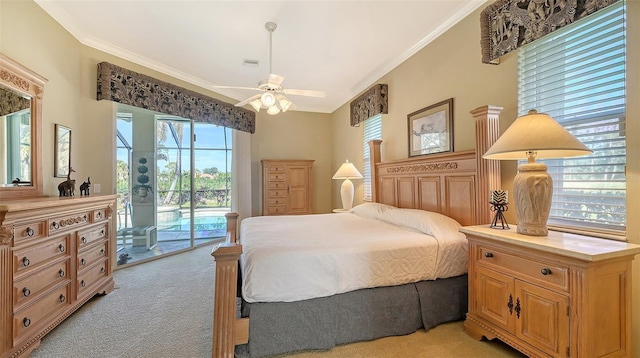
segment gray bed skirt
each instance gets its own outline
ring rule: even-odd
[[[398,286],[364,289],[332,296],[288,303],[242,303],[242,317],[250,317],[250,339],[248,344],[236,346],[237,357],[261,357],[304,350],[326,350],[338,345],[360,341],[373,340],[381,337],[411,334],[421,328],[428,330],[442,323],[464,319],[468,307],[467,274],[451,278],[426,281]]]

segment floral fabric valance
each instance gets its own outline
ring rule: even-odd
[[[237,107],[211,97],[161,81],[149,76],[131,71],[106,62],[100,62],[98,68],[97,100],[108,100],[194,120],[202,122],[206,122],[251,133],[255,133],[255,113],[246,109]]]
[[[358,126],[360,123],[369,118],[380,113],[384,114],[388,113],[388,84],[376,84],[360,96],[351,102],[350,107],[350,120],[351,126]]]
[[[510,52],[545,35],[574,22],[620,0],[498,0],[483,10],[480,16],[481,30],[482,63],[489,63]]]
[[[3,88],[0,88],[0,116],[4,116],[13,113],[26,109],[30,108],[31,104],[30,100],[11,91],[7,90]]]

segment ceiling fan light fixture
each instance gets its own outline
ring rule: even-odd
[[[271,115],[275,115],[279,113],[280,113],[280,109],[277,105],[273,105],[268,108],[267,113]]]
[[[284,96],[280,96],[280,98],[278,98],[278,104],[282,111],[282,112],[286,112],[292,106],[292,102],[287,98]]]
[[[249,102],[251,106],[255,109],[256,112],[259,112],[262,107],[262,103],[260,98],[257,98]]]
[[[276,105],[276,100],[275,96],[272,92],[266,91],[268,92],[263,93],[260,98],[262,104],[266,107],[272,107],[275,103]]]

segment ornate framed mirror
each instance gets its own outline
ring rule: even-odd
[[[42,130],[42,100],[46,79],[6,56],[0,53],[0,199],[35,197],[43,195],[41,134]]]

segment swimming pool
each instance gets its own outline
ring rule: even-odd
[[[224,216],[197,216],[193,218],[194,222],[194,231],[205,231],[224,230],[226,227],[226,220]],[[167,222],[158,222],[158,226],[159,230],[190,231],[191,218],[187,217]]]

